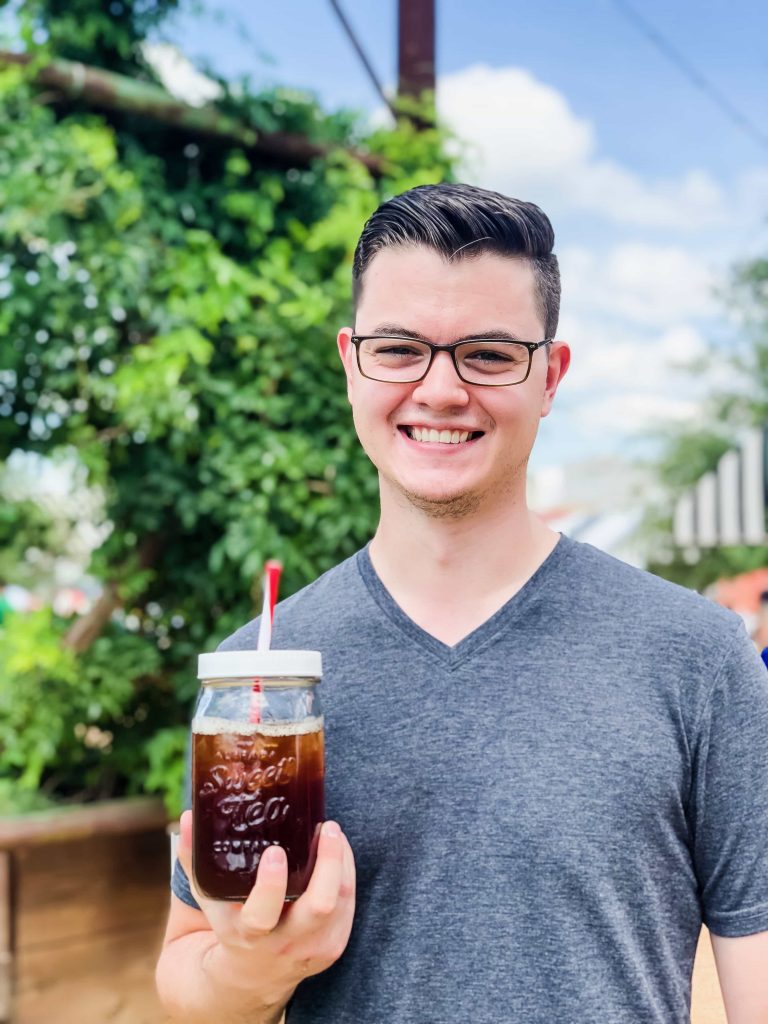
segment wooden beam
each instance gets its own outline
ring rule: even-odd
[[[175,98],[159,86],[102,69],[64,60],[55,60],[33,72],[32,79],[36,85],[50,89],[70,100],[81,99],[93,107],[141,116],[192,135],[226,140],[258,155],[271,158],[285,164],[306,166],[315,158],[327,156],[335,147],[313,142],[299,134],[284,132],[261,133],[244,122],[225,114],[212,105],[193,107]],[[348,149],[347,153],[363,164],[377,177],[383,173],[382,161],[376,156]],[[26,66],[32,63],[31,55],[0,51],[0,63]]]
[[[152,797],[131,797],[80,805],[74,805],[21,815],[0,818],[0,852],[65,840],[95,836],[128,834],[164,828],[168,821],[168,816],[161,799]]]

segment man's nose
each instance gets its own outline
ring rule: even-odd
[[[468,385],[459,378],[450,353],[445,351],[436,353],[426,377],[414,388],[413,397],[415,401],[439,407],[460,406],[466,405],[469,399]]]

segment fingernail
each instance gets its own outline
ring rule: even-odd
[[[282,857],[279,846],[275,845],[269,847],[262,853],[261,862],[269,869],[275,868],[281,865],[282,861]]]
[[[326,821],[323,826],[323,832],[327,837],[334,838],[339,838],[341,833],[339,825],[333,821]]]

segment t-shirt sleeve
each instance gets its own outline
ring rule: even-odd
[[[179,862],[175,859],[171,873],[171,891],[183,902],[199,911],[200,905],[191,892],[185,871]],[[186,751],[184,757],[184,782],[182,794],[182,807],[191,807],[191,729],[186,744]],[[200,698],[200,692],[196,704],[196,711]]]
[[[190,906],[196,909],[200,909],[199,905],[192,894],[187,876],[179,861],[175,860],[171,876],[171,889],[176,896]],[[182,797],[182,806],[187,809],[192,806],[192,737],[190,728],[185,753],[185,767]],[[195,706],[195,711],[200,700],[201,693],[199,691]]]
[[[192,894],[187,875],[177,859],[174,864],[171,880],[171,888],[174,894],[183,902],[196,909],[201,909],[199,905]]]
[[[700,887],[703,920],[711,932],[719,936],[736,937],[768,930],[768,672],[740,623],[721,665],[696,730],[692,776],[694,864]]]

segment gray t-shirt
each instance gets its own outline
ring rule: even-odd
[[[692,962],[702,920],[719,936],[740,936],[768,929],[768,675],[736,616],[689,592],[564,537],[528,583],[489,620],[452,648],[440,642],[409,620],[378,579],[365,549],[277,607],[273,643],[275,647],[320,649],[324,659],[323,703],[327,721],[327,814],[341,823],[356,854],[359,903],[349,947],[337,965],[300,985],[288,1013],[289,1024],[378,1024],[411,1020],[426,1024],[593,1024],[682,1024],[689,1021]],[[251,622],[223,643],[223,649],[254,647],[257,625]],[[194,902],[179,868],[173,890],[189,904]]]

